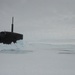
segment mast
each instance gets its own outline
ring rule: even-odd
[[[14,26],[14,17],[12,17],[12,22],[11,27],[11,31],[13,34]]]

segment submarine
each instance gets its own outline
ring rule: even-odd
[[[0,34],[0,43],[7,44],[11,44],[12,42],[15,43],[19,40],[23,40],[23,34],[17,33],[16,33],[12,30],[14,30],[14,17],[12,17],[12,18],[11,31],[1,31]]]

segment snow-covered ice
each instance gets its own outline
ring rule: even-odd
[[[18,43],[20,44],[17,45],[19,48],[16,48],[13,43],[8,47],[7,45],[6,49],[5,47],[3,47],[3,43],[2,45],[1,43],[0,48],[1,49],[1,47],[5,48],[5,49],[0,50],[0,70],[0,75],[75,75],[75,59],[74,61],[75,53],[75,45],[74,43],[72,44],[73,43],[69,44],[71,43],[65,44],[53,44],[45,43],[41,43],[37,42],[39,43],[26,42],[23,47],[23,50],[22,48],[21,50],[20,45],[22,46],[22,44]],[[10,49],[8,48],[10,47]],[[12,46],[12,50],[11,48]]]

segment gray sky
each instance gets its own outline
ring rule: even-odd
[[[74,39],[75,37],[75,0],[0,0],[0,31],[3,30],[10,30],[11,22],[11,17],[14,16],[15,18],[15,32],[17,32],[24,33],[26,41],[27,40],[33,40],[50,39]]]

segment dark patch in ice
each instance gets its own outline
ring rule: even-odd
[[[61,50],[64,51],[71,51],[69,50]]]
[[[0,53],[11,54],[25,54],[30,52],[34,52],[30,50],[18,50],[12,49],[8,50],[4,49],[2,50],[0,50]]]
[[[58,53],[61,54],[75,54],[75,51],[71,50],[62,50]]]

